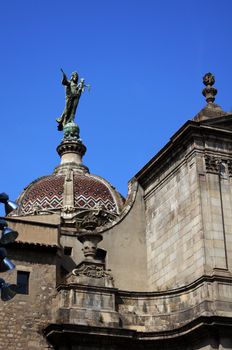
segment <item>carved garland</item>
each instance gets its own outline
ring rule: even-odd
[[[94,278],[108,278],[109,280],[113,280],[113,278],[111,274],[106,271],[105,270],[103,266],[99,266],[92,264],[94,265],[84,265],[79,268],[73,270],[72,273],[73,275],[80,276],[82,275]]]
[[[205,168],[207,173],[219,174],[224,170],[225,175],[230,175],[228,176],[232,177],[232,160],[230,159],[226,159],[218,157],[207,155],[205,157]]]

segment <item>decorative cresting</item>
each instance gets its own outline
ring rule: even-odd
[[[203,96],[206,98],[207,103],[212,103],[215,101],[215,97],[217,93],[217,89],[213,87],[213,86],[215,82],[215,78],[213,74],[209,72],[204,75],[203,80],[204,85],[206,86],[202,91]]]

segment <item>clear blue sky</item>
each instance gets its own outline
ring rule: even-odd
[[[1,50],[0,62],[1,106],[1,160],[0,191],[8,192],[12,199],[16,199],[24,187],[38,177],[50,174],[60,161],[55,149],[63,136],[57,131],[55,119],[60,115],[64,107],[64,90],[61,84],[61,67],[69,74],[75,70],[91,84],[91,91],[84,94],[81,99],[76,120],[81,130],[81,136],[88,149],[83,161],[90,168],[91,172],[106,178],[125,196],[127,192],[127,182],[166,143],[174,132],[187,120],[192,118],[205,104],[201,91],[203,87],[202,80],[204,73],[211,71],[215,74],[218,93],[216,102],[228,111],[232,109],[232,29],[231,22],[232,0],[161,0],[67,0],[63,1],[59,0],[10,0],[0,2]]]

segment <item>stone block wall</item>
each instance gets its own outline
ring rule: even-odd
[[[229,167],[231,154],[214,154],[214,156],[210,155],[205,156],[205,172],[200,177],[200,182],[202,205],[202,209],[206,257],[206,272],[209,272],[213,269],[220,269],[232,272],[232,220],[231,216],[232,208],[232,174]]]
[[[52,305],[56,284],[56,265],[54,252],[46,252],[46,248],[42,251],[38,252],[35,248],[30,250],[21,248],[15,249],[7,248],[9,258],[16,264],[16,269],[9,273],[1,273],[0,277],[5,279],[8,283],[16,283],[17,277],[17,270],[29,272],[29,294],[18,294],[10,301],[6,302],[0,301],[0,349],[15,350],[29,350],[48,349],[48,344],[46,340],[43,336],[43,328],[52,320]]]
[[[173,143],[166,153],[161,154],[144,172],[142,181],[143,183],[146,212],[148,257],[148,279],[151,290],[166,290],[189,284],[203,275],[213,275],[220,270],[222,274],[227,273],[231,276],[232,268],[232,221],[231,217],[232,207],[232,147],[230,131],[210,128],[192,124],[190,128],[192,134],[189,132],[184,138],[183,134],[184,143],[179,141],[176,135],[176,144]]]
[[[182,154],[182,158],[177,159],[175,162],[171,162],[164,172],[155,179],[145,191],[146,218],[147,226],[148,272],[149,285],[152,290],[163,289],[165,290],[178,287],[189,283],[198,278],[203,274],[204,260],[204,246],[202,229],[201,206],[200,191],[198,177],[198,160],[196,156],[191,153],[188,157]]]
[[[223,314],[230,318],[232,315],[232,287],[231,280],[227,278],[220,278],[218,275],[210,278],[203,278],[194,283],[187,288],[183,287],[175,290],[165,292],[141,293],[133,293],[119,292],[120,297],[118,299],[119,303],[118,308],[122,322],[123,327],[127,329],[133,329],[142,332],[157,332],[156,338],[160,336],[158,332],[173,331],[176,335],[186,331],[186,326],[190,331],[192,327],[191,322],[193,322],[201,317],[217,317]]]

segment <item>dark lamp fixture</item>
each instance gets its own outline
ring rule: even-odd
[[[13,270],[15,267],[15,266],[7,257],[7,253],[5,248],[0,248],[0,272],[4,272]]]
[[[6,215],[7,215],[14,210],[18,208],[18,206],[15,202],[11,201],[7,201],[7,203],[5,205],[5,209]]]
[[[0,262],[5,258],[7,257],[7,252],[5,248],[0,248]]]
[[[18,232],[13,230],[9,228],[6,220],[2,218],[0,221],[0,231],[2,231],[0,234],[0,245],[3,245],[14,242],[18,235]],[[14,284],[10,284],[5,282],[1,277],[0,279],[0,297],[2,301],[9,301],[17,294],[18,286]],[[13,270],[15,266],[8,258],[6,249],[0,246],[0,272],[9,272]],[[0,194],[0,201],[5,207],[5,211],[6,215],[7,215],[18,207],[17,204],[9,200],[9,196],[4,192]]]
[[[1,219],[0,220],[0,230],[2,230],[9,225],[7,223],[6,220],[2,219]]]
[[[4,193],[0,193],[0,203],[1,203],[5,204],[9,199],[9,197],[6,193],[2,192]]]
[[[0,244],[4,244],[3,245],[14,242],[15,240],[18,236],[18,232],[11,229],[12,228],[5,227],[3,231],[2,230],[2,235],[0,239]]]
[[[9,196],[5,193],[0,193],[0,203],[2,203],[5,205],[5,209],[6,215],[7,215],[12,211],[18,208],[18,205],[14,202],[9,200]]]
[[[3,259],[0,263],[0,272],[4,272],[11,271],[15,268],[15,266],[7,257]]]
[[[4,219],[0,219],[0,230],[2,230],[2,235],[0,239],[0,244],[6,244],[14,242],[18,235],[18,232],[13,230],[10,228],[9,228],[7,223]]]
[[[1,297],[2,301],[8,301],[12,299],[17,293],[17,285],[13,284],[5,283],[6,282],[2,279],[0,279],[0,281]]]

